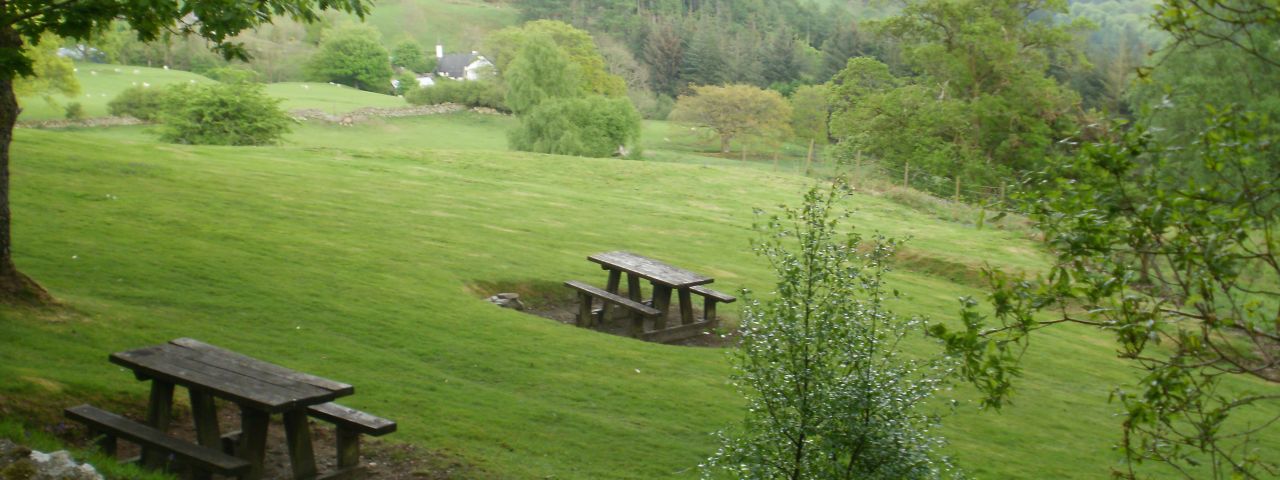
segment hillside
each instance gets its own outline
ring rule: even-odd
[[[19,98],[22,109],[20,121],[54,120],[64,118],[63,106],[70,102],[78,102],[83,106],[86,117],[99,117],[109,115],[107,103],[125,89],[137,86],[158,87],[171,84],[190,82],[212,82],[209,78],[193,73],[175,70],[123,65],[84,63],[78,63],[75,73],[82,91],[75,99],[62,95],[52,95],[57,106],[51,105],[38,95]],[[298,82],[286,82],[265,85],[267,94],[282,99],[281,108],[286,110],[305,109],[317,109],[332,114],[341,113],[364,107],[398,107],[408,105],[402,98],[358,90],[345,86],[326,83]]]
[[[728,364],[722,350],[654,345],[587,331],[493,307],[481,298],[498,290],[522,290],[537,299],[565,298],[562,280],[603,281],[586,254],[625,248],[716,276],[718,288],[768,290],[769,274],[749,250],[751,207],[794,202],[809,180],[755,169],[575,158],[486,151],[321,147],[224,148],[156,145],[145,136],[111,134],[112,130],[57,132],[19,130],[15,144],[15,259],[66,304],[59,312],[0,311],[0,403],[6,412],[53,419],[60,407],[88,400],[138,412],[146,398],[143,386],[103,359],[110,352],[186,335],[358,386],[349,404],[400,421],[401,431],[388,439],[445,452],[492,478],[690,478],[715,444],[708,434],[739,419],[738,398],[727,382]],[[1053,331],[1031,353],[1018,404],[1000,414],[978,413],[960,388],[961,406],[945,418],[949,449],[970,473],[991,478],[1096,478],[1119,458],[1109,447],[1116,432],[1105,387],[1128,376],[1106,347],[1108,340],[1090,331]],[[1039,264],[1035,245],[1018,234],[943,222],[875,195],[851,198],[858,229],[914,237],[893,283],[907,296],[894,305],[901,314],[951,319],[957,298],[977,291],[930,274],[930,268],[973,270],[986,262],[1022,268]]]

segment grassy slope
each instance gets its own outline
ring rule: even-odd
[[[443,43],[447,53],[458,53],[482,49],[486,33],[517,23],[519,14],[517,9],[502,2],[478,0],[387,0],[378,3],[367,19],[368,23],[376,27],[383,35],[384,43],[393,46],[406,36],[418,41],[430,55],[434,55],[434,46],[439,42]]]
[[[408,106],[403,98],[358,90],[347,86],[324,83],[283,82],[265,85],[266,93],[283,100],[280,107],[286,110],[305,109],[318,109],[334,115],[364,107],[392,108]]]
[[[727,364],[721,351],[652,345],[593,333],[498,309],[477,298],[476,283],[556,289],[563,279],[603,280],[584,255],[608,249],[628,248],[714,275],[723,289],[767,288],[767,272],[746,248],[752,207],[794,201],[805,180],[751,169],[404,147],[352,148],[334,139],[342,129],[332,126],[330,146],[267,148],[202,148],[152,144],[144,135],[85,132],[19,131],[15,149],[15,254],[19,263],[79,313],[51,317],[4,310],[0,326],[0,398],[46,398],[58,406],[86,397],[124,398],[141,406],[144,387],[104,360],[105,353],[187,335],[359,386],[350,404],[400,421],[403,430],[392,438],[453,452],[503,478],[657,478],[694,476],[691,467],[715,447],[707,433],[738,419],[738,399],[726,382]],[[977,414],[967,405],[947,420],[953,452],[971,472],[992,477],[1092,478],[1102,475],[1116,457],[1107,447],[1116,432],[1105,390],[1127,374],[1108,354],[1106,339],[1089,332],[1059,329],[1037,343],[1019,405],[1001,414]],[[1009,247],[1029,252],[1033,246],[1009,233],[946,224],[873,196],[856,197],[859,228],[917,237],[910,247],[978,264],[983,261],[1016,266],[1029,260],[1009,256]],[[949,317],[957,296],[975,292],[934,277],[903,271],[893,278],[909,298],[898,305],[902,313]],[[416,133],[457,137],[441,127]]]
[[[79,63],[76,67],[76,76],[81,86],[81,93],[73,99],[59,94],[53,97],[58,106],[53,106],[40,97],[24,97],[19,100],[23,111],[18,120],[47,120],[65,118],[63,106],[72,101],[80,102],[87,117],[108,116],[107,103],[121,91],[131,87],[146,84],[157,86],[175,83],[194,82],[210,82],[209,78],[189,72],[137,66],[102,64]]]
[[[64,118],[63,106],[72,101],[81,102],[87,117],[108,116],[107,103],[121,91],[136,85],[148,84],[154,86],[187,82],[210,82],[207,77],[183,71],[118,65],[81,63],[77,64],[76,75],[81,87],[81,93],[73,99],[59,94],[54,96],[56,107],[37,96],[21,98],[20,102],[23,109],[20,120],[48,120]],[[349,87],[324,83],[286,82],[266,85],[265,89],[267,93],[282,100],[281,107],[286,110],[303,109],[317,109],[333,114],[345,112],[364,107],[390,108],[408,106],[402,98],[357,90]]]

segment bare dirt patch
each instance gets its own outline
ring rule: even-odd
[[[460,458],[441,451],[434,451],[414,445],[394,441],[396,433],[382,438],[362,437],[361,460],[367,478],[395,480],[433,480],[487,478],[492,476]],[[73,404],[72,400],[45,401],[38,405],[32,402],[20,403],[11,398],[0,397],[0,415],[27,418],[46,432],[59,438],[67,444],[86,450],[92,449],[92,440],[80,425],[62,418],[59,410],[50,409],[50,405]],[[276,417],[270,425],[264,479],[292,479],[283,424]],[[336,468],[336,445],[334,429],[328,423],[311,420],[312,438],[318,470],[323,474]],[[182,400],[181,389],[175,399],[174,418],[168,431],[168,435],[195,442],[195,431],[189,408]],[[145,408],[135,399],[126,403],[100,399],[90,402],[138,421],[145,418]],[[233,403],[218,401],[220,431],[224,433],[239,430],[239,411]],[[120,441],[118,459],[130,459],[139,456],[139,447],[126,441]]]
[[[577,298],[573,291],[558,282],[497,282],[479,281],[468,286],[468,292],[482,299],[501,293],[516,293],[525,307],[522,313],[553,320],[570,325],[576,325],[579,306]],[[736,345],[738,337],[736,329],[722,327],[712,331],[708,331],[690,338],[666,343],[672,345],[699,347],[727,347]],[[596,331],[608,334],[629,337],[630,319],[619,316],[606,320]],[[737,322],[725,316],[723,311],[718,311],[718,317],[722,325],[733,325]],[[703,313],[700,308],[694,307],[694,318],[701,318]],[[652,294],[646,291],[646,295]]]

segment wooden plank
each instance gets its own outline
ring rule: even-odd
[[[308,414],[337,425],[348,427],[361,433],[373,436],[380,436],[396,431],[397,426],[395,422],[332,402],[314,405],[307,409]]]
[[[588,260],[602,265],[603,268],[622,271],[638,275],[658,284],[679,288],[710,283],[714,282],[713,278],[703,276],[686,270],[675,267],[657,260],[628,252],[619,251],[596,254],[589,256]]]
[[[654,320],[654,330],[662,330],[666,328],[666,320],[668,315],[672,289],[665,285],[655,284],[653,288],[653,307],[659,312]]]
[[[293,476],[296,479],[309,479],[315,476],[317,471],[310,431],[306,411],[301,409],[295,409],[284,413],[284,424],[286,431],[286,438]]]
[[[239,475],[249,469],[248,462],[222,453],[215,449],[210,449],[169,436],[155,429],[89,405],[82,405],[66,409],[65,414],[72,419],[85,424],[98,431],[110,431],[129,441],[158,448],[170,452],[189,463],[197,463],[206,469],[211,469],[220,474],[231,476]]]
[[[196,431],[197,441],[201,446],[217,449],[221,447],[221,436],[218,423],[216,405],[212,394],[198,390],[189,390],[192,414]]]
[[[681,325],[688,325],[694,323],[691,296],[689,289],[685,288],[678,289],[679,306],[681,317]]]
[[[662,343],[686,339],[699,335],[713,327],[707,322],[698,322],[693,324],[677,326],[660,330],[646,332],[642,338],[647,341]]]
[[[736,297],[708,288],[701,286],[695,286],[690,288],[691,292],[716,301],[724,303],[732,303],[736,301]]]
[[[304,373],[227,350],[189,338],[181,338],[170,341],[170,343],[199,353],[203,361],[241,372],[261,372],[253,374],[263,380],[283,386],[287,386],[295,382],[310,385],[318,388],[335,392],[341,395],[349,395],[354,393],[354,387],[351,385]]]
[[[605,290],[612,294],[618,294],[619,290],[619,285],[621,276],[621,272],[616,270],[609,271],[607,285]],[[612,304],[608,302],[603,302],[599,315],[597,324],[604,324],[607,320],[611,319],[610,312]]]
[[[602,289],[577,281],[565,281],[565,285],[578,291],[583,292],[607,302],[611,302],[648,316],[659,314],[659,310],[606,291]]]
[[[339,469],[347,469],[359,467],[360,447],[360,433],[351,428],[340,426],[336,429],[336,446]]]
[[[172,411],[174,384],[157,379],[152,381],[149,399],[146,424],[152,428],[162,433],[167,432],[172,416]],[[148,468],[157,469],[163,466],[166,461],[164,452],[151,445],[143,445],[141,456],[142,464]]]
[[[297,382],[294,388],[287,388],[216,366],[188,358],[184,352],[177,352],[181,347],[162,345],[111,354],[111,362],[139,371],[156,379],[180,384],[195,389],[207,390],[236,402],[273,413],[287,410],[295,406],[325,402],[338,397],[340,393]]]
[[[592,308],[592,300],[594,297],[587,293],[582,291],[578,291],[579,305],[580,306],[578,315],[577,326],[584,328],[589,328],[593,326],[595,315]]]
[[[246,475],[247,480],[257,480],[263,477],[265,470],[265,459],[267,438],[270,415],[262,411],[242,407],[241,406],[241,428],[242,434],[236,450],[238,455],[249,463],[250,467]]]

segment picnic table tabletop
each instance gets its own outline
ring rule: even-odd
[[[206,391],[248,407],[268,413],[279,413],[310,405],[327,402],[336,398],[354,393],[354,388],[350,385],[299,372],[187,338],[179,338],[168,343],[110,354],[110,362],[132,369],[139,377],[156,379],[184,386],[189,389]]]
[[[599,264],[606,268],[623,271],[637,275],[658,284],[677,289],[682,289],[694,286],[712,283],[715,279],[682,269],[648,257],[624,251],[614,251],[589,255],[588,260]]]

